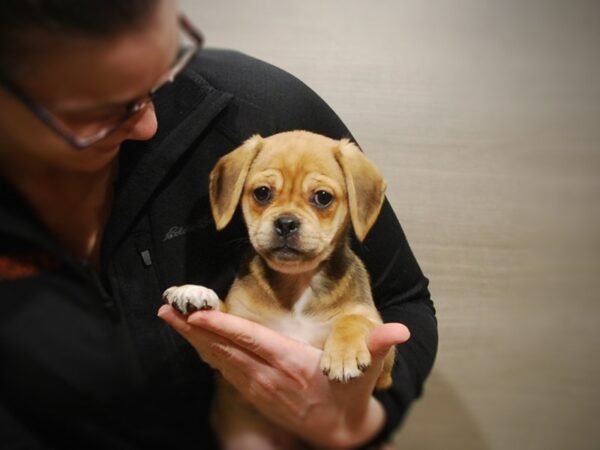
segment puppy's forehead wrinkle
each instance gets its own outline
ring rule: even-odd
[[[339,143],[330,139],[320,136],[316,140],[312,135],[309,139],[299,138],[290,141],[279,139],[279,135],[265,140],[265,144],[262,150],[254,161],[251,169],[252,173],[270,169],[277,170],[284,174],[296,178],[310,173],[321,174],[327,177],[333,177],[338,180],[343,180],[343,175],[335,156]]]
[[[280,170],[272,168],[266,168],[268,169],[257,171],[252,169],[247,179],[247,187],[253,188],[260,184],[266,184],[273,187],[277,188],[281,188],[284,182],[283,175]]]

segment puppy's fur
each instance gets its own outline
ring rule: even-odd
[[[241,205],[253,250],[243,265],[224,303],[209,289],[191,285],[170,288],[165,293],[165,299],[184,314],[197,309],[219,309],[257,322],[323,350],[320,367],[332,381],[344,382],[360,376],[370,364],[371,358],[367,345],[369,333],[381,320],[372,299],[368,274],[363,264],[349,247],[350,226],[361,242],[377,218],[384,199],[385,184],[379,172],[353,143],[345,139],[338,141],[304,131],[293,131],[266,137],[254,136],[237,149],[220,159],[210,175],[210,201],[217,228],[222,229],[229,223],[237,207]],[[286,444],[276,440],[285,435],[259,416],[230,385],[220,379],[215,408],[215,425],[224,448],[283,448]],[[394,353],[393,348],[387,356],[377,387],[384,388],[390,385]]]

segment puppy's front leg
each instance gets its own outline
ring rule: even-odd
[[[367,344],[370,332],[382,322],[370,319],[362,315],[353,314],[343,316],[336,320],[331,333],[325,343],[320,364],[322,370],[332,381],[345,382],[360,376],[366,371],[371,364],[371,356]],[[391,373],[395,359],[395,349],[393,346],[388,352],[384,360],[382,371],[377,380],[375,389],[385,389],[391,386],[392,382]]]
[[[225,311],[225,304],[221,301],[213,290],[200,285],[184,285],[180,286],[173,286],[164,291],[163,296],[163,300],[181,313],[186,315],[198,310],[216,310]]]
[[[335,321],[331,333],[325,343],[320,365],[323,372],[333,381],[345,382],[358,377],[371,365],[371,356],[367,344],[367,340],[371,330],[375,327],[375,323],[362,315],[351,314],[342,316]]]

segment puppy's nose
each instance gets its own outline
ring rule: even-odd
[[[298,219],[292,216],[281,216],[275,220],[274,224],[275,230],[279,236],[286,237],[295,233],[298,231],[300,225]]]

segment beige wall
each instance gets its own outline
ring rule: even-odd
[[[600,2],[547,0],[366,1],[282,0],[181,0],[183,8],[205,32],[210,46],[235,48],[268,61],[295,74],[318,92],[342,117],[366,152],[381,166],[389,182],[389,195],[425,273],[430,277],[440,324],[440,353],[423,399],[418,402],[397,439],[399,449],[600,449],[600,185]]]

